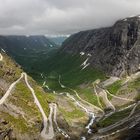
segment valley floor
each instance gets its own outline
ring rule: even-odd
[[[95,139],[115,139],[120,136],[123,132],[133,128],[139,123],[140,119],[140,113],[139,109],[140,103],[139,89],[140,85],[140,72],[135,73],[129,77],[120,79],[121,78],[114,77],[104,80],[97,79],[92,82],[80,85],[74,88],[74,89],[68,86],[63,83],[63,77],[59,76],[57,80],[55,78],[55,84],[57,82],[58,90],[49,87],[49,82],[43,73],[41,76],[44,80],[42,86],[44,90],[37,85],[35,81],[25,73],[21,69],[20,71],[14,63],[12,66],[17,71],[15,72],[9,70],[6,74],[4,71],[8,66],[10,60],[4,54],[0,54],[0,58],[2,69],[1,68],[0,88],[2,92],[0,92],[0,139],[6,139],[9,135],[11,131],[14,132],[14,136],[21,140],[25,138],[30,140],[35,138],[40,139],[50,140],[65,139],[70,139],[74,140],[79,139],[88,139],[86,140]],[[15,75],[15,81],[11,76]],[[19,134],[15,133],[19,131]]]

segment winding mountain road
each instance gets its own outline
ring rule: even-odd
[[[68,88],[74,92],[78,99],[87,104],[91,106],[97,110],[101,111],[104,115],[104,111],[100,108],[94,105],[83,99],[78,95],[77,91],[70,88]]]
[[[140,77],[140,71],[137,72],[133,74],[132,74],[126,78],[126,80],[121,84],[123,85],[129,83],[127,82],[131,82]]]
[[[61,75],[59,75],[59,83],[62,88],[64,88],[68,89],[73,92],[74,92],[78,99],[84,103],[89,105],[93,107],[95,109],[101,111],[104,115],[104,111],[100,108],[94,105],[83,99],[78,95],[77,91],[72,89],[72,88],[67,87],[61,83]]]
[[[106,107],[110,108],[114,111],[115,111],[115,107],[114,106],[109,100],[107,96],[107,94],[106,90],[105,90],[101,88],[97,85],[95,87],[95,91],[96,91],[98,96],[102,98],[106,106]]]
[[[42,132],[41,130],[41,135],[45,140],[49,140],[54,138],[55,134],[54,132],[53,121],[52,119],[54,119],[54,122],[56,126],[58,131],[64,136],[67,138],[71,138],[61,129],[60,129],[57,123],[57,118],[56,120],[57,114],[57,105],[54,103],[49,104],[50,112],[48,119],[36,95],[34,90],[31,86],[28,81],[28,78],[26,73],[21,73],[21,74],[20,78],[16,80],[16,81],[11,84],[9,88],[5,94],[0,100],[0,105],[2,105],[4,103],[11,93],[12,90],[21,79],[24,78],[27,86],[30,90],[33,96],[35,104],[38,106],[39,110],[42,115],[43,119],[43,127],[44,125]],[[68,97],[72,100],[88,114],[91,119],[90,120],[90,121],[86,127],[88,129],[88,133],[91,133],[91,129],[90,129],[93,123],[94,123],[95,117],[94,113],[90,111],[90,110],[85,107],[83,103],[85,103],[89,105],[94,107],[95,109],[99,110],[104,113],[105,112],[101,109],[82,99],[75,90],[72,89],[67,87],[62,84],[60,78],[61,78],[59,75],[59,83],[62,88],[67,88],[74,92],[76,96],[79,100],[78,102],[72,95],[71,95],[67,92],[65,93],[67,97]],[[110,106],[115,112],[115,108],[108,99],[107,97],[107,93],[110,94],[109,92],[101,88],[96,85],[95,88],[96,94],[98,94],[98,96],[101,96],[108,107]],[[122,120],[113,125],[106,128],[100,129],[99,131],[100,133],[108,131],[126,122],[126,117],[125,120]],[[132,116],[137,106],[136,104],[133,109],[127,119],[129,119],[130,116]],[[125,100],[133,101],[133,100],[122,98],[111,94],[112,96],[120,99]],[[0,52],[0,61],[4,60],[3,59],[3,57]],[[96,89],[96,88],[100,89],[99,92],[100,90],[99,94]],[[49,120],[49,124],[48,126],[48,122]],[[54,113],[54,117],[53,115]],[[48,128],[48,132],[47,130]],[[79,102],[80,101],[82,102]]]
[[[16,81],[11,84],[9,88],[5,94],[0,100],[0,105],[2,105],[6,100],[11,93],[12,90],[16,85],[23,77],[25,78],[25,82],[27,86],[30,90],[33,96],[35,104],[37,105],[42,115],[43,119],[43,126],[44,126],[42,131],[41,132],[41,136],[46,140],[52,139],[54,137],[54,133],[52,121],[52,117],[53,109],[51,105],[50,107],[50,111],[49,120],[47,117],[37,97],[36,97],[34,89],[31,87],[28,81],[27,74],[25,73],[21,73],[21,77]],[[49,121],[49,130],[47,134],[46,130],[47,132],[48,123],[48,119]]]
[[[120,109],[115,112],[111,112],[105,115],[103,119],[104,120],[113,114],[119,112],[123,111],[134,106],[135,108],[136,103],[134,103],[130,105],[121,109]]]
[[[96,95],[98,104],[102,109],[103,107],[100,101],[99,96],[95,87],[94,85],[94,91]]]
[[[48,89],[49,90],[51,90],[47,84],[46,85],[46,81],[44,81],[42,87],[44,87]]]
[[[102,86],[105,87],[106,87],[114,83],[119,80],[121,79],[117,77],[110,77],[110,78],[102,82],[101,83]]]
[[[49,140],[49,139],[53,139],[54,135],[54,130],[52,122],[52,117],[53,109],[51,105],[48,107],[50,107],[50,111],[49,118],[47,118],[47,117],[38,99],[35,94],[34,90],[33,89],[28,82],[27,75],[28,74],[24,73],[25,79],[25,81],[28,87],[31,91],[34,98],[35,102],[39,109],[42,115],[43,119],[43,123],[44,127],[42,131],[41,130],[41,135],[44,139]],[[47,130],[48,125],[48,121],[49,119],[49,125],[48,132],[46,132]]]
[[[134,113],[138,105],[140,105],[140,101],[136,104],[135,105],[132,110],[128,117],[131,117]]]
[[[79,103],[73,96],[68,93],[66,93],[67,97],[68,97],[76,103],[76,105],[83,109],[89,116],[91,118],[89,123],[87,124],[86,129],[88,129],[88,133],[91,133],[92,131],[90,128],[94,122],[95,118],[95,116],[93,112],[89,110],[85,107],[83,107],[85,106],[81,104],[83,103]]]
[[[61,81],[61,75],[59,75],[59,80],[58,81],[62,89],[63,88],[68,88],[62,84]]]
[[[100,108],[96,106],[94,106],[94,105],[90,103],[85,100],[84,100],[78,95],[77,91],[72,89],[68,87],[67,87],[61,83],[61,76],[59,76],[59,83],[62,88],[65,88],[70,90],[75,93],[75,94],[79,100],[78,102],[72,95],[70,95],[67,91],[66,96],[73,100],[76,104],[78,106],[84,110],[88,115],[90,119],[89,123],[87,124],[86,129],[87,129],[89,134],[92,132],[91,127],[93,124],[96,117],[95,118],[95,113],[94,113],[90,110],[85,107],[84,105],[85,104],[90,106],[95,109],[103,113],[104,116],[104,111]],[[82,104],[83,102],[84,104]],[[82,102],[79,102],[80,101]]]
[[[6,100],[11,93],[12,90],[19,81],[23,78],[24,74],[22,73],[20,78],[11,84],[9,88],[4,95],[0,100],[0,105],[2,105]]]
[[[71,137],[67,134],[66,133],[66,132],[59,128],[57,121],[56,117],[57,119],[57,105],[54,103],[52,103],[52,104],[54,111],[54,122],[56,126],[58,131],[66,138],[70,138]]]
[[[115,98],[117,98],[121,100],[130,101],[132,102],[136,100],[124,98],[111,94],[108,90],[105,90],[106,92],[107,93],[111,96]]]
[[[98,132],[101,133],[105,133],[115,128],[120,126],[121,125],[122,125],[128,121],[131,121],[129,122],[128,122],[128,128],[130,128],[134,127],[137,123],[137,121],[138,123],[140,119],[139,116],[140,115],[135,115],[133,116],[134,113],[137,107],[140,103],[140,101],[136,103],[135,102],[134,106],[131,111],[129,115],[130,116],[128,116],[113,124],[104,128],[99,129]],[[121,130],[122,129],[115,131],[117,132],[110,133],[113,134],[117,133],[121,131]],[[129,124],[130,123],[132,123],[132,125]],[[138,120],[137,120],[136,118],[138,118],[138,119]],[[123,129],[125,129],[124,127]],[[106,136],[108,136],[107,134]]]
[[[53,112],[53,108],[52,104],[49,104],[50,112],[48,119],[49,123],[49,128],[47,136],[48,139],[52,139],[54,136],[54,131],[52,119]],[[45,133],[44,137],[46,135]]]
[[[123,118],[123,119],[109,126],[105,127],[105,128],[102,128],[98,130],[99,133],[105,133],[112,130],[124,124],[124,123],[128,122],[129,127],[132,128],[132,126],[134,126],[134,125],[130,125],[130,123],[133,123],[136,124],[136,122],[139,122],[140,119],[140,115],[137,115],[137,116],[132,116],[132,117],[127,116],[129,117]],[[136,120],[134,121],[134,120]],[[129,121],[129,122],[128,121]]]

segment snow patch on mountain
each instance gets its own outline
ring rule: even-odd
[[[80,52],[81,57],[82,56],[85,55],[85,52]]]

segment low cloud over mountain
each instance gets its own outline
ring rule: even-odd
[[[115,22],[118,18],[123,18],[127,16],[136,15],[140,14],[140,0],[120,0],[122,1],[114,0],[77,0],[0,0],[0,33],[3,34],[37,34],[60,35],[64,35],[73,33],[82,30],[101,27],[108,26]]]

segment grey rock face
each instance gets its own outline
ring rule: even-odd
[[[92,30],[84,31],[77,33],[71,36],[64,42],[62,46],[61,51],[69,53],[76,54],[81,52],[85,52],[86,54],[90,53],[92,55],[89,60],[90,63],[92,67],[100,68],[101,69],[107,73],[107,74],[115,76],[121,76],[133,73],[139,70],[140,60],[140,19],[139,15],[134,17],[128,18],[121,20],[117,21],[112,27],[96,29]]]

